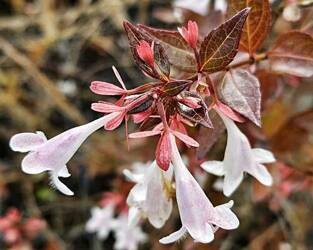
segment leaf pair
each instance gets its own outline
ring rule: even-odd
[[[217,28],[211,31],[204,39],[200,46],[200,70],[209,73],[217,72],[224,69],[233,59],[237,53],[242,29],[250,10],[249,8],[245,8],[230,19]],[[152,28],[142,25],[134,26],[128,22],[124,22],[124,26],[130,42],[131,47],[141,39],[160,45],[162,48],[157,50],[159,55],[160,60],[167,68],[168,66],[167,62],[169,62],[171,66],[181,71],[192,73],[197,72],[197,63],[193,51],[184,39],[179,32]],[[152,72],[143,65],[138,64],[138,59],[133,49],[132,49],[135,60],[140,67],[150,76],[154,76]],[[166,70],[165,70],[166,75],[170,73]]]

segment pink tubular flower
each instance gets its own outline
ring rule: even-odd
[[[173,135],[171,135],[170,140],[172,148],[172,163],[174,167],[176,190],[176,196],[180,215],[182,223],[182,227],[178,231],[173,233],[168,236],[161,239],[160,242],[164,244],[168,244],[178,240],[188,232],[197,242],[208,243],[214,239],[214,233],[219,227],[227,230],[236,229],[239,225],[239,221],[235,214],[229,209],[233,206],[233,201],[214,207],[192,175],[190,173],[186,167],[180,155]]]
[[[187,43],[189,44],[191,48],[195,49],[197,48],[198,34],[198,27],[196,22],[192,21],[189,20],[187,25],[187,29],[186,27],[178,28],[179,33],[180,33]]]
[[[58,177],[69,177],[70,175],[66,165],[78,149],[88,136],[103,126],[115,119],[120,115],[117,111],[84,125],[73,128],[62,133],[48,140],[47,139],[43,132],[29,133],[20,133],[13,136],[10,141],[10,146],[13,151],[24,152],[29,152],[24,158],[21,165],[24,172],[30,174],[38,174],[48,170],[50,173],[52,183],[58,190],[67,195],[73,195],[73,192],[60,181]]]
[[[140,59],[144,61],[147,64],[153,68],[154,66],[154,60],[153,43],[152,46],[147,42],[143,40],[142,39],[136,47],[136,50]]]

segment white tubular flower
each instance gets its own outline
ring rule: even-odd
[[[259,148],[252,149],[247,138],[239,129],[232,120],[227,117],[220,112],[217,111],[226,126],[227,132],[227,143],[223,161],[208,161],[202,164],[201,167],[208,172],[218,176],[224,176],[223,191],[224,195],[229,196],[235,191],[242,181],[244,176],[244,172],[246,172],[253,176],[264,185],[268,186],[272,185],[273,180],[270,174],[263,163],[271,163],[276,161],[273,155],[270,151]]]
[[[137,250],[140,243],[143,243],[147,241],[147,236],[142,230],[139,226],[127,226],[127,216],[126,214],[122,214],[116,219],[115,226],[113,230],[114,231],[115,239],[114,250]]]
[[[145,173],[141,175],[137,173],[132,176],[131,172],[127,170],[124,170],[124,174],[130,179],[135,180],[136,184],[131,190],[129,194],[127,199],[127,203],[130,207],[129,212],[129,225],[134,225],[138,222],[141,217],[146,217],[153,226],[157,228],[161,228],[170,216],[172,209],[172,200],[166,190],[166,185],[171,181],[172,177],[172,166],[165,172],[158,167],[155,161],[149,166],[145,168]]]
[[[21,164],[23,172],[30,174],[38,174],[46,171],[50,172],[52,183],[59,191],[67,195],[73,195],[74,193],[59,180],[59,177],[69,177],[70,175],[66,165],[78,149],[88,136],[103,126],[109,121],[113,119],[119,113],[112,113],[87,124],[70,129],[48,140],[42,132],[32,133],[20,133],[13,136],[10,140],[10,146],[13,151],[24,152],[29,152],[24,158]]]
[[[116,225],[116,223],[114,217],[114,204],[110,204],[105,207],[102,208],[98,207],[93,207],[91,210],[91,216],[87,223],[86,224],[86,231],[90,233],[97,233],[98,238],[102,240],[106,239],[108,237],[109,233]]]
[[[239,225],[239,221],[235,214],[229,209],[233,206],[233,201],[214,207],[201,188],[184,164],[178,150],[174,137],[171,134],[172,156],[172,163],[174,167],[176,190],[176,197],[182,225],[181,229],[160,240],[161,243],[168,244],[179,240],[187,232],[192,236],[195,241],[203,243],[210,243],[214,238],[214,233],[219,227],[225,229],[229,230],[237,228]]]

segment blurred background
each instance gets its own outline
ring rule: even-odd
[[[63,180],[75,193],[75,197],[66,197],[50,187],[48,174],[26,175],[20,170],[20,163],[24,155],[10,151],[8,143],[11,136],[21,132],[42,130],[50,138],[65,130],[99,117],[97,113],[90,110],[90,104],[102,98],[90,92],[89,83],[94,80],[117,83],[111,68],[115,64],[128,88],[150,81],[134,65],[122,24],[123,20],[129,20],[134,23],[142,23],[155,27],[174,29],[190,19],[197,21],[202,34],[206,34],[225,19],[225,2],[221,0],[207,1],[206,9],[199,12],[196,8],[201,1],[131,0],[0,0],[0,249],[43,249],[47,250],[60,249],[86,250],[113,249],[114,236],[110,234],[108,239],[101,241],[92,233],[86,232],[85,225],[90,217],[90,209],[100,203],[105,192],[118,192],[125,196],[132,185],[125,180],[121,173],[122,169],[131,167],[134,163],[151,161],[154,157],[155,141],[151,140],[130,141],[130,151],[128,151],[123,127],[112,133],[101,130],[92,135],[68,164],[72,177]],[[275,179],[274,187],[268,188],[260,185],[251,178],[247,178],[232,198],[236,201],[234,209],[241,222],[239,229],[228,232],[222,230],[217,233],[215,241],[208,245],[194,244],[190,238],[172,246],[163,246],[158,243],[159,238],[173,231],[180,223],[176,210],[162,230],[155,230],[147,222],[141,226],[149,236],[149,240],[140,245],[138,249],[200,249],[250,249],[254,250],[265,249],[313,249],[313,133],[313,80],[271,74],[265,71],[257,71],[262,87],[263,128],[259,129],[251,124],[246,124],[241,127],[252,142],[272,149],[278,160],[269,167]],[[310,1],[272,1],[273,17],[273,27],[264,49],[281,33],[291,29],[301,29],[313,35],[313,13]],[[206,142],[208,131],[202,128],[199,133],[205,147],[199,152],[202,157],[220,158],[225,148],[225,135],[221,134],[216,143]],[[214,187],[215,176],[206,176],[205,191],[215,205],[227,201]]]

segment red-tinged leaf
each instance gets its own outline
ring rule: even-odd
[[[188,146],[197,147],[199,147],[199,143],[192,138],[187,135],[177,131],[172,130],[171,133],[173,133],[175,137],[176,137],[183,142]]]
[[[165,80],[169,79],[170,69],[170,64],[168,58],[164,49],[162,45],[152,39],[150,35],[139,28],[124,20],[124,27],[127,34],[130,46],[131,51],[133,55],[135,62],[140,68],[143,71],[150,77]],[[155,63],[158,67],[156,71],[151,65],[146,64],[139,56],[136,48],[139,45],[140,41],[146,41],[152,46],[153,41],[154,41],[153,50],[154,48],[154,59]]]
[[[162,45],[156,42],[155,41],[154,48],[154,55],[155,63],[158,67],[158,71],[161,75],[161,79],[164,79],[166,82],[169,78],[170,74],[170,63],[167,55]]]
[[[161,133],[160,131],[155,131],[151,130],[153,131],[147,131],[137,132],[129,134],[129,138],[133,139],[142,138],[149,137],[157,135]]]
[[[179,102],[193,109],[201,108],[202,107],[199,103],[199,99],[192,97],[186,97],[181,99],[180,98]]]
[[[224,69],[233,59],[237,53],[242,29],[246,19],[249,13],[249,8],[245,8],[238,13],[233,17],[224,23],[220,26],[209,33],[205,38],[201,45],[200,52],[201,70],[209,73],[213,73]]]
[[[178,80],[170,82],[168,82],[163,88],[163,92],[164,92],[169,96],[175,96],[179,94],[188,87],[192,84],[192,81]]]
[[[188,106],[181,104],[179,104],[178,107],[178,111],[181,116],[194,123],[203,125],[204,126],[209,128],[213,128],[212,123],[208,114],[208,111],[206,107],[202,106],[200,107],[202,108],[194,109],[188,107]]]
[[[105,129],[110,131],[115,129],[121,125],[122,121],[123,121],[126,114],[125,112],[121,112],[117,113],[115,117],[114,117],[104,125],[104,127]]]
[[[237,122],[239,122],[241,123],[245,121],[245,118],[238,113],[236,112],[226,105],[219,101],[216,102],[217,107],[220,111],[231,119]]]
[[[220,100],[235,111],[247,118],[253,122],[260,127],[261,122],[260,117],[261,95],[260,90],[260,85],[258,79],[248,71],[244,69],[234,69],[226,73],[223,78],[218,87],[217,92]]]
[[[139,102],[130,109],[128,110],[127,114],[133,114],[140,113],[145,111],[151,107],[154,101],[154,100],[151,96],[147,96],[147,98],[141,102]]]
[[[248,52],[251,55],[262,45],[267,36],[270,29],[271,21],[271,10],[269,0],[230,0],[229,5],[229,14],[232,15],[245,8],[250,7],[251,9],[244,26],[240,42],[240,50]]]
[[[126,91],[125,90],[110,83],[98,81],[93,81],[90,86],[91,91],[97,94],[104,95],[122,95],[126,93]]]
[[[159,140],[156,151],[156,161],[158,166],[162,169],[166,171],[168,170],[171,160],[171,152],[172,150],[170,141],[170,137],[168,132],[164,132]]]
[[[277,41],[274,44],[268,55],[270,61],[271,69],[276,72],[288,74],[297,76],[302,77],[309,77],[313,76],[313,37],[305,33],[297,31],[292,31],[285,34],[281,35]]]
[[[103,101],[96,103],[92,103],[91,108],[92,110],[103,113],[109,113],[116,112],[124,110],[124,108],[108,102],[101,102]]]
[[[171,65],[177,69],[182,71],[189,72],[196,72],[197,66],[193,51],[184,39],[179,33],[178,31],[172,31],[152,28],[144,25],[139,24],[139,27],[148,33],[153,39],[153,40],[158,42],[162,45],[165,50],[167,56]]]

